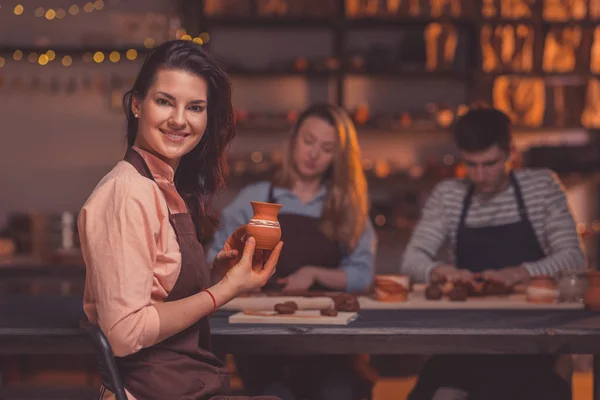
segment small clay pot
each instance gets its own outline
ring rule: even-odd
[[[526,295],[527,301],[534,303],[554,303],[558,300],[559,293],[555,279],[550,276],[536,276],[531,278],[531,282],[526,290]]]
[[[254,213],[253,217],[247,225],[246,232],[247,236],[251,236],[256,240],[256,249],[273,250],[281,238],[281,229],[278,220],[278,214],[282,205],[280,204],[261,202],[256,202],[252,201],[251,203]]]
[[[410,287],[409,278],[408,276],[400,275],[377,275],[375,279],[375,293],[377,301],[399,302],[403,302],[407,300]]]
[[[406,275],[396,274],[379,274],[375,276],[376,281],[381,280],[386,280],[395,282],[401,285],[408,291],[410,291],[411,287],[410,282],[410,277]]]
[[[600,311],[600,271],[588,271],[588,287],[586,293],[584,297],[584,305],[587,310],[596,311]]]

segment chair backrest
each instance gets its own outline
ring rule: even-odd
[[[114,393],[116,400],[127,400],[123,382],[118,370],[112,349],[109,342],[99,327],[90,323],[85,317],[80,322],[80,327],[87,332],[92,341],[98,363],[98,365],[104,387]]]

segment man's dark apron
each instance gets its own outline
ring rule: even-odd
[[[222,362],[211,352],[209,318],[204,317],[188,328],[152,346],[145,348],[131,355],[116,359],[127,390],[139,400],[161,400],[248,399],[248,397],[227,396],[230,389],[229,375]],[[197,238],[195,228],[189,213],[169,214],[170,223],[175,231],[181,252],[181,269],[177,281],[165,301],[176,301],[198,293],[204,288],[208,288],[210,283],[209,272],[202,247]],[[124,159],[135,167],[142,176],[153,180],[152,174],[140,154],[129,147]]]
[[[561,385],[553,371],[556,356],[434,356],[425,365],[410,400],[430,398],[433,391],[442,386],[462,389],[470,393],[470,400],[478,399],[521,398],[540,398],[541,391],[550,386],[554,388]],[[520,186],[512,172],[509,177],[515,193],[520,220],[514,223],[496,226],[476,227],[467,227],[465,222],[472,200],[475,188],[471,185],[464,200],[456,240],[456,268],[479,272],[488,269],[499,269],[516,266],[544,258],[545,254],[539,243],[533,227],[528,217]]]

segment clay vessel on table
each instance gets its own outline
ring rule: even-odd
[[[256,202],[252,201],[251,203],[254,214],[247,226],[246,231],[247,236],[251,236],[256,240],[256,249],[272,250],[281,239],[281,230],[278,218],[279,209],[283,206],[280,204],[261,202]]]
[[[584,299],[585,308],[589,310],[596,311],[600,311],[600,271],[589,271],[588,274],[588,287]]]
[[[408,293],[410,289],[410,284],[409,277],[404,275],[377,275],[375,278],[375,293],[377,301],[402,302],[408,300]]]
[[[550,276],[534,276],[526,290],[526,295],[527,301],[534,303],[554,303],[558,298],[559,293],[558,291],[556,282],[554,278]]]

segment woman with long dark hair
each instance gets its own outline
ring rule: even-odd
[[[377,240],[374,229],[368,217],[368,196],[367,183],[363,172],[355,127],[345,110],[332,104],[314,104],[300,114],[286,149],[284,162],[279,174],[270,181],[259,182],[246,187],[222,212],[221,227],[217,232],[208,256],[209,260],[215,258],[226,239],[239,225],[248,223],[253,214],[249,201],[268,201],[282,204],[279,216],[285,248],[281,252],[276,272],[264,288],[271,291],[298,292],[321,290],[330,291],[363,292],[369,289],[373,280],[376,245]],[[353,357],[333,356],[310,357],[260,356],[247,359],[236,357],[249,391],[258,394],[274,394],[286,400],[308,398],[316,400],[359,399],[370,389],[370,383],[359,375],[353,363]]]
[[[210,234],[211,218],[207,209],[211,196],[223,184],[225,168],[224,151],[235,135],[230,81],[220,67],[199,45],[188,41],[169,41],[154,49],[143,64],[133,87],[124,97],[124,109],[127,119],[127,151],[125,157],[99,183],[83,207],[78,223],[87,273],[84,300],[84,310],[90,322],[98,325],[107,337],[112,347],[130,399],[147,400],[229,398],[229,377],[222,363],[211,351],[207,316],[239,294],[259,288],[265,284],[274,271],[282,246],[280,241],[263,267],[262,252],[255,252],[255,239],[245,237],[243,225],[229,236],[216,256],[211,271],[207,266],[200,240]],[[210,273],[218,278],[212,287]],[[112,398],[112,393],[105,393],[105,398]]]

